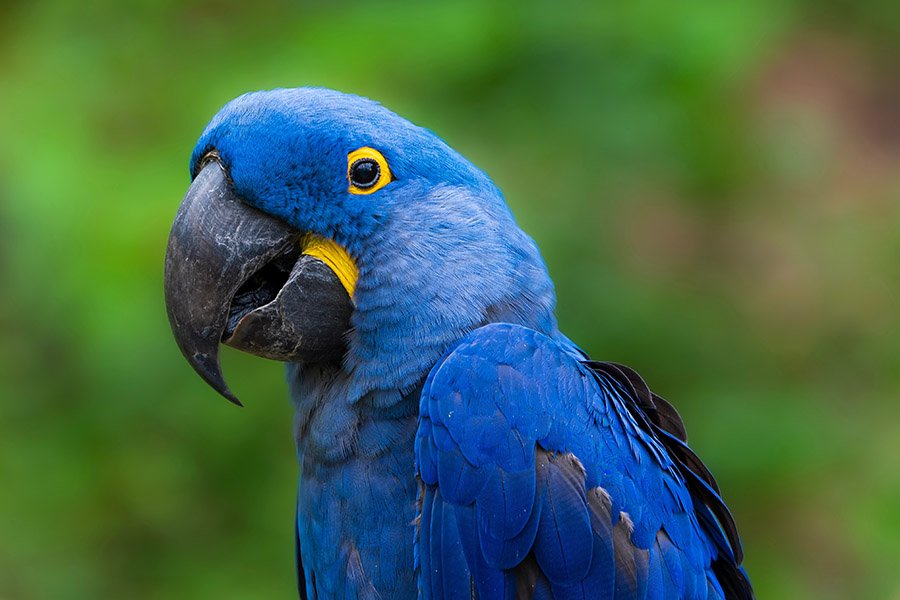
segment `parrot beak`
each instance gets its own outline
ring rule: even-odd
[[[349,329],[353,306],[348,292],[335,272],[321,259],[302,253],[308,236],[247,205],[234,193],[220,164],[213,160],[201,169],[188,190],[177,213],[169,238],[165,262],[165,297],[169,320],[179,348],[196,372],[215,390],[234,403],[241,405],[223,379],[219,362],[218,348],[221,343],[270,359],[309,363],[341,360],[345,349],[344,335]]]

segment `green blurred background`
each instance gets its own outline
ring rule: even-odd
[[[247,408],[241,411],[221,400],[194,375],[171,340],[162,299],[162,266],[168,228],[189,180],[187,164],[194,141],[217,108],[243,91],[281,86],[321,85],[369,96],[440,135],[497,180],[523,227],[537,239],[557,284],[562,328],[597,358],[630,363],[683,412],[694,446],[716,474],[746,540],[746,564],[761,598],[900,598],[900,336],[898,330],[900,283],[900,23],[890,3],[759,0],[745,3],[645,0],[622,4],[362,3],[112,1],[84,3],[53,1],[0,3],[0,599],[111,598],[290,598],[294,592],[292,522],[296,468],[282,366],[226,350],[224,372]]]

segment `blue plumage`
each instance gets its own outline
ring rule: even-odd
[[[230,103],[212,120],[196,146],[191,167],[195,174],[206,154],[215,150],[235,192],[249,204],[301,231],[329,238],[347,250],[359,270],[344,360],[339,364],[288,364],[288,382],[296,409],[295,434],[301,470],[296,526],[301,595],[310,598],[581,598],[749,598],[753,595],[740,568],[740,544],[712,477],[686,445],[680,417],[630,370],[607,363],[592,363],[556,328],[554,288],[535,244],[517,226],[500,193],[489,178],[427,130],[416,127],[373,102],[327,90],[297,89],[247,94]],[[390,166],[393,181],[369,196],[348,193],[346,156],[361,146],[378,149]]]
[[[554,598],[723,598],[715,565],[724,560],[737,579],[733,556],[739,550],[726,541],[723,554],[716,542],[722,532],[707,530],[694,513],[702,499],[692,495],[682,473],[658,439],[632,416],[625,403],[634,402],[620,381],[591,369],[575,349],[531,329],[509,324],[491,324],[475,330],[454,347],[431,372],[423,390],[416,449],[426,502],[446,517],[447,507],[469,511],[474,505],[475,521],[459,528],[458,536],[471,539],[488,568],[517,569],[530,554],[543,586],[548,586]]]

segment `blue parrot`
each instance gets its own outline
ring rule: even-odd
[[[594,362],[557,328],[554,287],[535,243],[517,226],[499,190],[488,177],[430,131],[414,125],[370,100],[325,89],[302,88],[248,93],[230,102],[208,123],[191,156],[192,183],[176,215],[167,250],[165,281],[167,309],[175,337],[188,362],[218,392],[237,403],[221,374],[217,352],[221,343],[287,364],[287,379],[295,411],[294,432],[301,470],[295,525],[299,590],[301,598],[425,599],[492,598],[752,599],[735,524],[709,471],[689,448],[680,416],[631,369],[614,363]]]

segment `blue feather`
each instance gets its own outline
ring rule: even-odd
[[[601,590],[619,599],[660,599],[698,597],[708,593],[707,578],[716,582],[711,589],[721,595],[714,564],[734,557],[721,552],[731,548],[717,519],[700,497],[692,496],[682,472],[655,433],[650,417],[625,407],[637,387],[587,373],[570,347],[530,329],[497,323],[480,328],[459,343],[432,371],[424,386],[420,419],[432,425],[419,431],[419,436],[437,435],[438,463],[452,473],[453,499],[443,499],[475,513],[458,523],[463,538],[479,538],[481,555],[470,545],[466,560],[487,563],[513,573],[535,596],[549,591],[556,598],[590,597]],[[457,482],[477,479],[480,493],[459,494]],[[698,485],[694,488],[714,492],[709,484]],[[482,594],[481,577],[474,578],[477,590]],[[449,395],[455,399],[450,403],[440,401]],[[677,545],[668,535],[676,531]],[[531,457],[531,468],[521,467]],[[453,416],[442,413],[452,406]]]
[[[554,287],[536,245],[518,226],[492,180],[428,130],[413,125],[372,101],[328,90],[303,88],[246,94],[227,104],[206,127],[192,154],[192,174],[208,151],[216,150],[234,191],[247,203],[302,232],[328,237],[349,252],[359,270],[345,355],[341,364],[289,364],[288,381],[296,410],[295,433],[301,470],[296,518],[301,595],[318,598],[427,598],[471,597],[473,585],[479,598],[587,598],[601,596],[627,600],[649,597],[752,598],[735,527],[711,475],[686,444],[683,425],[672,407],[654,395],[632,370],[608,363],[594,363],[556,328]],[[378,149],[389,163],[393,181],[369,196],[352,195],[347,186],[347,153],[364,146]]]

